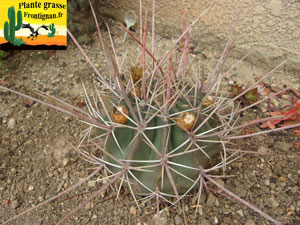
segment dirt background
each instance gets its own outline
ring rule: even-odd
[[[89,174],[91,165],[80,159],[73,147],[80,143],[80,134],[87,126],[69,116],[27,100],[9,92],[0,90],[0,99],[0,223],[9,218],[55,195],[76,183]],[[273,134],[245,139],[235,143],[243,149],[257,151],[261,154],[246,155],[228,167],[227,173],[237,177],[218,180],[221,184],[238,195],[285,224],[300,224],[300,199],[299,195],[300,161],[299,151],[294,144],[300,139],[289,130]],[[87,87],[100,86],[95,74],[73,43],[68,41],[68,51],[29,51],[15,52],[3,62],[3,67],[0,72],[0,79],[4,86],[33,95],[32,90],[39,89],[75,105],[84,100],[81,84],[81,78]],[[256,213],[244,206],[213,193],[205,192],[202,197],[200,215],[195,216],[191,198],[184,199],[181,206],[169,208],[163,204],[164,211],[161,216],[161,224],[220,224],[241,224],[250,225],[271,224]],[[150,201],[138,210],[129,192],[124,188],[119,199],[115,199],[116,193],[111,189],[99,196],[73,216],[64,224],[153,224],[156,211],[156,201]],[[96,181],[99,175],[70,194],[8,224],[29,224],[34,225],[53,224],[90,195],[74,196],[100,187],[104,183]],[[236,82],[246,85],[253,84],[255,76],[261,76],[268,71],[263,65],[245,62],[230,74],[226,82]],[[105,19],[112,31],[118,53],[119,61],[127,51],[129,63],[125,67],[135,64],[137,47],[133,40],[128,39],[125,45],[122,41],[124,33],[117,23],[109,19]],[[300,77],[284,67],[272,75],[267,82],[280,88],[285,86],[299,89]],[[100,72],[107,74],[104,57],[95,33],[93,37],[94,42],[83,46]],[[206,49],[200,53],[195,54],[196,58],[200,54],[207,73],[212,69],[221,53],[221,49],[212,51]],[[266,116],[263,104],[258,107],[247,111],[242,118],[245,121]],[[159,54],[169,48],[173,40],[157,36]],[[279,108],[288,103],[279,99],[275,99]],[[235,60],[231,57],[226,66],[227,70]],[[105,41],[110,42],[105,31]],[[194,44],[196,49],[204,47]],[[252,129],[259,130],[258,126]]]

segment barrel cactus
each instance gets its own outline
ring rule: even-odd
[[[154,97],[152,103],[147,103],[142,99],[128,97],[130,106],[123,99],[118,99],[110,105],[112,109],[110,115],[104,120],[106,124],[116,126],[106,134],[107,139],[104,146],[104,159],[109,164],[108,168],[111,172],[116,173],[126,167],[130,168],[131,178],[141,192],[153,191],[158,190],[163,193],[170,195],[174,194],[177,195],[185,193],[194,187],[198,187],[195,181],[199,175],[199,169],[204,168],[215,154],[220,152],[219,139],[215,136],[203,139],[199,138],[202,133],[208,132],[216,128],[217,122],[215,118],[203,115],[209,114],[211,110],[203,105],[203,99],[204,95],[200,92],[196,95],[193,93],[187,94],[185,89],[177,87],[182,90],[172,96],[174,100],[166,98],[167,88],[165,93],[161,93],[162,97],[165,101],[159,102],[158,96]],[[163,90],[163,82],[159,82],[162,86],[156,84],[156,90]],[[128,112],[130,107],[132,113]]]

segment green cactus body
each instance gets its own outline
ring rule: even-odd
[[[22,26],[22,12],[19,10],[18,9],[17,16],[17,25],[15,25],[15,10],[13,6],[12,5],[9,9],[8,7],[8,16],[9,22],[7,21],[5,21],[4,26],[4,36],[7,41],[11,43],[14,43],[15,39],[15,31],[20,30]]]
[[[160,117],[156,115],[147,125],[147,127],[156,127],[168,124],[173,125],[163,127],[156,129],[145,130],[144,135],[146,135],[148,140],[135,129],[121,127],[113,129],[114,135],[107,135],[105,150],[108,154],[105,158],[106,161],[114,165],[121,166],[118,168],[115,166],[107,166],[111,172],[115,173],[121,170],[123,166],[112,157],[126,163],[130,167],[135,168],[145,166],[152,166],[145,169],[149,171],[132,170],[132,174],[137,178],[131,180],[137,185],[133,186],[143,193],[157,190],[169,194],[176,194],[171,182],[175,182],[177,194],[183,194],[193,187],[197,187],[194,182],[199,175],[199,168],[205,167],[210,160],[207,156],[211,157],[220,151],[217,137],[206,138],[204,142],[197,142],[197,147],[190,140],[190,136],[187,131],[180,128],[173,120],[165,121]],[[170,114],[181,112],[190,108],[184,99],[179,99],[170,111]],[[215,127],[216,123],[213,119],[209,119],[195,134],[199,134]],[[165,161],[172,168],[177,171],[169,170],[171,175],[171,180],[162,161]],[[192,152],[168,158],[166,155],[172,151],[172,154],[185,152],[190,151]],[[141,109],[143,119],[146,117],[147,106]],[[194,127],[196,127],[204,120],[200,115]],[[126,126],[135,126],[129,119]],[[199,94],[199,105],[203,95]],[[119,104],[127,106],[124,100]],[[160,155],[153,149],[154,147],[162,155]],[[134,99],[130,99],[133,106],[134,104]],[[199,148],[196,152],[191,150]],[[155,113],[150,111],[148,115]],[[194,110],[193,114],[198,114]],[[138,111],[135,105],[135,111]],[[186,140],[189,140],[185,145]],[[205,154],[201,151],[205,151]],[[130,116],[133,121],[134,119]]]
[[[49,25],[49,28],[51,32],[52,33],[48,33],[48,37],[50,38],[55,36],[56,30],[54,27],[54,23],[53,23]]]

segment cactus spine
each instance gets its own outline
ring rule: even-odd
[[[18,9],[17,16],[17,25],[15,25],[15,11],[14,6],[10,6],[12,7],[8,8],[8,16],[9,22],[7,21],[5,21],[4,26],[4,36],[7,41],[11,43],[14,43],[15,41],[15,31],[20,30],[22,26],[22,12],[19,10]]]

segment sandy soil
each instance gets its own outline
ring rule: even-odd
[[[76,119],[55,110],[30,102],[26,99],[5,91],[0,91],[0,223],[9,218],[59,193],[79,181],[90,173],[90,164],[80,159],[73,147],[80,143],[80,133],[88,127]],[[227,174],[237,176],[220,180],[225,187],[285,224],[300,224],[300,178],[299,149],[293,144],[300,139],[289,130],[272,134],[245,139],[235,143],[245,150],[257,151],[262,154],[246,155],[228,167]],[[68,51],[31,51],[15,52],[3,62],[3,67],[0,72],[0,79],[4,86],[35,96],[32,90],[39,89],[75,105],[84,100],[81,79],[88,87],[99,86],[96,76],[77,48],[69,40]],[[271,224],[259,215],[246,207],[217,194],[204,192],[201,204],[201,214],[195,216],[191,198],[184,199],[180,206],[168,208],[166,204],[161,206],[165,209],[161,216],[161,224],[184,224],[185,220],[189,224]],[[156,201],[150,201],[138,210],[128,190],[124,188],[119,199],[115,199],[116,193],[112,188],[96,198],[68,220],[67,224],[153,224],[156,211]],[[100,175],[69,194],[32,212],[8,224],[30,224],[34,225],[53,224],[90,195],[85,193],[102,186],[103,182],[94,182]],[[236,81],[241,84],[248,85],[254,83],[254,77],[263,75],[266,71],[262,71],[259,65],[250,65],[245,62],[230,75],[227,81]],[[124,33],[112,20],[110,24],[115,39],[118,56],[120,60],[128,49],[129,58],[135,60],[137,47],[132,40],[128,40],[125,45],[121,43]],[[266,81],[281,88],[285,86],[299,89],[300,80],[299,76],[279,70]],[[107,73],[104,57],[98,42],[83,47],[101,72]],[[207,71],[211,70],[222,51],[202,50],[202,59]],[[264,117],[262,105],[257,108],[248,110],[242,118],[245,120]],[[163,52],[170,46],[171,40],[158,37],[158,47]],[[235,59],[230,59],[227,68]],[[204,46],[194,46],[200,50]],[[109,41],[105,32],[105,40]],[[285,104],[278,100],[279,104]]]

